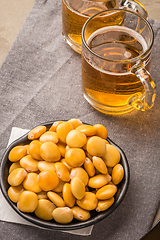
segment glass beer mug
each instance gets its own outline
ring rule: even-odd
[[[146,19],[149,17],[145,8],[141,3],[136,0],[62,0],[62,33],[64,36],[65,41],[70,45],[72,49],[79,53],[81,53],[81,34],[82,28],[87,19],[93,15],[99,12],[104,10],[117,8],[120,9],[126,9],[131,10],[137,13],[142,16]]]
[[[152,28],[148,21],[132,11],[121,9],[114,9],[110,10],[105,10],[94,15],[86,21],[83,27],[82,32],[82,90],[85,98],[93,107],[102,112],[108,114],[121,114],[129,112],[135,109],[143,111],[148,110],[153,106],[156,94],[156,88],[149,71],[150,69],[151,54],[154,41],[154,33]]]

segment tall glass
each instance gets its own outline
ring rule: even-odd
[[[82,28],[87,19],[93,15],[103,10],[118,8],[121,9],[129,9],[139,14],[145,18],[146,19],[149,17],[145,8],[141,3],[136,0],[62,0],[62,32],[66,41],[72,48],[73,49],[79,53],[81,53],[81,34]]]
[[[154,35],[153,30],[149,22],[139,15],[131,11],[125,10],[112,9],[110,10],[103,11],[91,17],[84,25],[82,32],[82,89],[85,97],[90,104],[98,110],[104,113],[111,114],[122,114],[131,111],[135,108],[142,111],[148,110],[153,106],[155,98],[155,85],[149,71],[152,50],[154,39]]]

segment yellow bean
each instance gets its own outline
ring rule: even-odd
[[[73,194],[72,195],[71,186],[69,183],[65,183],[63,187],[63,197],[65,204],[69,207],[73,207],[75,203],[75,198]]]
[[[106,128],[104,128],[106,127],[101,124],[95,124],[94,126],[96,130],[96,135],[104,139],[106,139],[108,136],[108,132]]]
[[[83,209],[77,206],[72,207],[71,209],[73,212],[74,219],[75,218],[81,221],[85,221],[89,219],[91,216],[89,212],[89,211]]]
[[[47,191],[47,195],[50,200],[58,207],[64,207],[65,206],[65,202],[64,201],[57,193],[49,191],[48,193]]]
[[[27,190],[32,191],[36,193],[41,192],[42,190],[39,185],[38,182],[38,174],[36,173],[28,173],[24,181],[23,182],[23,187]]]
[[[73,194],[75,198],[79,199],[79,200],[83,198],[85,193],[85,186],[81,179],[77,177],[74,177],[71,181],[71,188],[72,194]]]
[[[78,148],[70,148],[70,149],[66,151],[65,158],[66,161],[69,166],[74,167],[78,167],[82,165],[83,165],[84,162],[86,157],[85,154],[85,153],[82,149]]]
[[[23,191],[20,195],[17,204],[18,209],[23,212],[34,212],[38,205],[38,198],[36,193],[29,191]]]
[[[54,192],[61,193],[63,191],[63,187],[66,182],[62,181],[59,177],[59,183],[53,190]]]
[[[70,173],[70,177],[72,180],[75,176],[81,179],[81,181],[84,183],[85,187],[88,183],[89,179],[88,173],[81,167],[76,167],[78,168],[73,168]]]
[[[83,133],[87,136],[92,136],[96,134],[96,128],[94,126],[85,124],[83,125],[81,125],[76,128],[76,130],[77,130]]]
[[[107,210],[114,202],[114,197],[111,198],[106,200],[102,200],[98,201],[98,205],[96,209],[97,212],[99,212]]]
[[[34,140],[39,138],[46,130],[46,126],[38,126],[36,127],[29,132],[28,135],[28,139],[30,140]]]
[[[17,168],[21,168],[20,162],[19,161],[17,162],[13,162],[10,167],[9,169],[9,173],[10,173]]]
[[[8,195],[12,202],[13,201],[15,203],[17,203],[20,195],[22,191],[24,191],[23,185],[22,184],[18,186],[13,186],[9,187],[8,191]]]
[[[106,144],[106,151],[104,156],[102,157],[107,167],[113,167],[117,164],[119,163],[121,157],[120,153],[116,147],[112,145],[108,144]]]
[[[87,150],[90,155],[95,156],[101,157],[105,154],[106,150],[106,144],[104,140],[104,139],[101,138],[97,136],[94,136],[90,138],[89,139],[87,143]]]
[[[71,171],[72,167],[67,164],[65,158],[63,158],[62,160],[61,158],[61,162],[67,167],[69,171]]]
[[[53,211],[56,207],[52,202],[46,199],[41,199],[38,201],[38,205],[35,211],[35,214],[38,218],[48,221],[53,219],[52,211],[53,213]]]
[[[43,199],[47,199],[48,197],[47,196],[47,192],[43,191],[42,191],[38,193],[37,192],[38,200]]]
[[[73,118],[67,121],[72,124],[73,128],[74,129],[75,129],[79,126],[83,124],[80,119]]]
[[[70,223],[73,219],[73,214],[72,210],[68,207],[59,207],[55,209],[54,209],[52,213],[53,217],[55,221],[62,224],[66,224]]]
[[[61,163],[62,162],[59,162],[55,163],[55,170],[57,175],[62,181],[69,182],[70,180],[70,174],[68,169],[65,164]]]
[[[17,168],[11,172],[8,177],[8,183],[12,186],[17,186],[21,184],[27,175],[27,173],[25,169],[21,168]]]
[[[61,155],[60,151],[58,147],[55,143],[51,142],[46,142],[42,144],[40,148],[40,155],[42,158],[43,159],[49,162],[55,162],[60,160],[61,156]]]
[[[62,157],[65,157],[66,147],[66,143],[64,143],[60,141],[57,143],[57,145],[60,151]]]
[[[84,168],[87,172],[89,176],[89,177],[93,177],[95,174],[95,169],[92,161],[88,158],[86,158],[84,164]]]
[[[55,170],[55,166],[54,168],[55,163],[51,162],[43,161],[39,161],[38,163],[38,167],[39,171],[50,170],[56,171]]]
[[[113,197],[117,191],[117,187],[114,185],[109,185],[111,184],[107,185],[106,185],[101,188],[98,190],[97,189],[96,196],[99,200],[104,200],[109,199]]]
[[[46,132],[40,136],[39,141],[43,143],[46,142],[52,142],[56,144],[59,140],[58,135],[56,132],[48,131]]]
[[[82,147],[86,144],[87,140],[86,135],[77,130],[73,130],[69,132],[66,138],[66,142],[69,147],[81,148]]]
[[[108,172],[105,162],[102,160],[103,159],[99,157],[93,156],[93,159],[92,157],[94,167],[101,173],[103,174],[107,174]]]
[[[115,185],[119,184],[122,180],[124,176],[124,170],[122,165],[120,164],[116,164],[118,165],[115,165],[112,171],[112,180]]]
[[[76,201],[77,205],[83,209],[90,211],[95,209],[97,207],[98,201],[98,200],[95,194],[91,192],[85,192],[85,193],[84,197],[80,200],[78,200]]]
[[[62,121],[57,121],[53,123],[49,130],[50,131],[56,132],[57,126],[62,123],[64,122]]]
[[[38,140],[34,140],[30,142],[29,147],[29,153],[34,159],[39,160],[43,160],[41,156],[40,155],[40,150],[41,144]]]
[[[38,176],[38,181],[40,188],[44,191],[49,191],[53,189],[58,185],[59,181],[59,179],[56,173],[52,170],[47,170],[45,171],[41,171]]]
[[[28,155],[24,157],[20,160],[20,164],[22,168],[23,167],[26,171],[30,172],[34,172],[38,171],[38,161],[34,159],[31,155]]]
[[[96,188],[100,188],[105,185],[110,181],[111,181],[111,176],[108,174],[100,174],[96,175],[90,178],[88,184],[89,187]]]
[[[9,156],[8,157],[11,162],[16,162],[20,160],[20,159],[26,155],[27,155],[27,148],[24,146],[15,146],[14,149],[13,147],[9,153]]]
[[[60,140],[65,143],[66,143],[66,138],[68,134],[72,129],[73,131],[73,127],[71,123],[67,122],[64,122],[58,125],[56,131]]]

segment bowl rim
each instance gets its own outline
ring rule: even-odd
[[[1,191],[4,197],[9,204],[15,212],[16,212],[23,218],[29,222],[37,226],[48,229],[57,230],[61,230],[65,231],[70,230],[74,230],[84,228],[93,225],[102,220],[111,214],[120,204],[124,198],[128,189],[130,177],[130,173],[129,164],[125,154],[121,148],[108,137],[107,136],[107,141],[118,149],[121,155],[121,158],[120,163],[122,163],[124,170],[124,180],[123,187],[118,197],[111,207],[108,209],[104,211],[100,212],[97,213],[97,215],[92,217],[86,221],[81,221],[74,223],[64,224],[60,224],[56,222],[42,220],[35,216],[35,218],[30,214],[32,213],[26,213],[22,212],[17,208],[16,203],[13,203],[8,196],[7,190],[5,186],[5,170],[6,166],[9,161],[8,159],[8,155],[10,151],[13,147],[22,143],[23,142],[29,142],[32,140],[28,140],[28,134],[30,130],[22,136],[13,141],[6,149],[3,154],[0,165],[0,185]],[[43,125],[48,127],[50,126],[55,122],[60,120],[53,120],[48,122],[41,123],[32,128],[32,129],[36,127],[37,126]],[[88,124],[89,123],[81,122],[84,124]],[[62,120],[60,121],[69,121],[67,120]]]

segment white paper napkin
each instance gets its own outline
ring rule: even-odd
[[[29,222],[24,219],[14,211],[5,199],[0,190],[0,206],[4,206],[2,207],[0,207],[0,220],[8,222],[19,223],[19,224],[30,225],[36,227],[37,226]],[[15,140],[23,135],[30,130],[18,128],[17,127],[13,127],[11,133],[9,140],[8,145],[12,143]],[[88,236],[86,235],[91,235],[93,227],[93,225],[82,229],[66,231],[65,232],[72,234],[81,235]],[[39,225],[38,227],[39,228]]]

